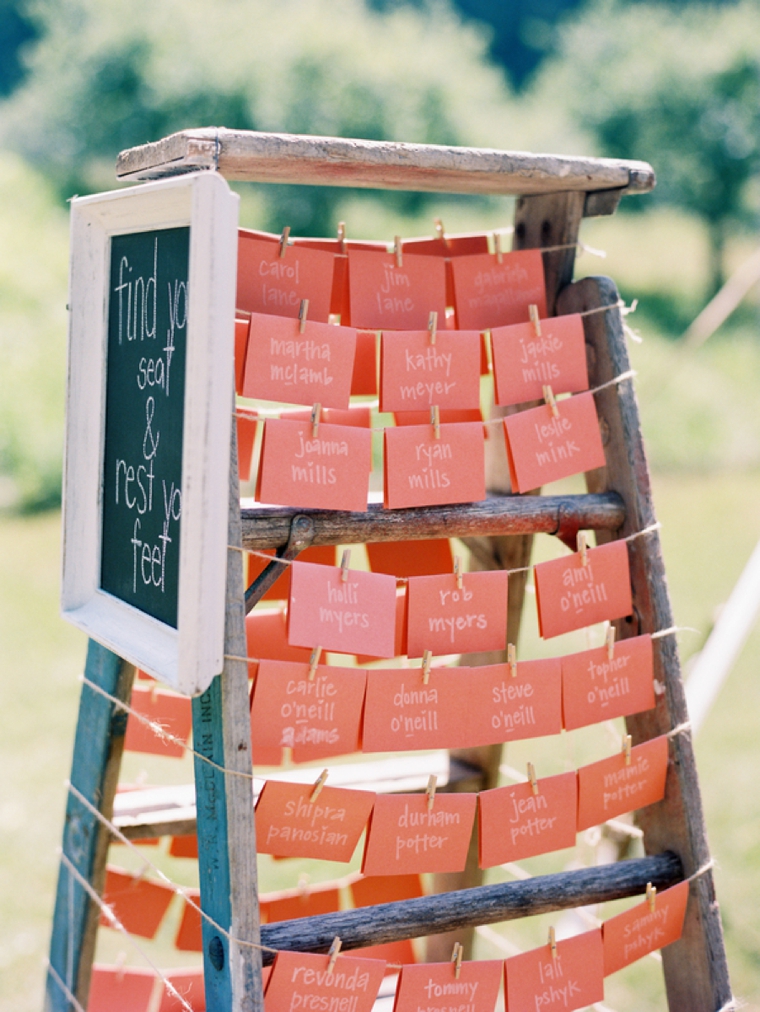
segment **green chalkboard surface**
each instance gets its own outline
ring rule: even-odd
[[[100,586],[104,590],[170,626],[177,628],[180,536],[182,507],[182,462],[188,296],[190,227],[179,227],[112,236],[108,312]]]

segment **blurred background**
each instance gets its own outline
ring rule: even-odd
[[[70,755],[85,639],[58,619],[59,521],[65,367],[68,236],[67,198],[115,187],[114,163],[119,150],[189,127],[217,126],[643,159],[654,164],[659,184],[651,195],[625,198],[616,217],[584,221],[580,239],[606,252],[606,261],[583,254],[576,274],[611,274],[627,301],[638,299],[632,352],[677,622],[698,630],[680,638],[684,659],[699,651],[760,535],[760,287],[760,7],[760,2],[624,2],[609,0],[144,0],[0,0],[0,720],[0,1012],[40,1009],[42,982]],[[760,743],[756,629],[695,741],[735,994],[760,1004]],[[352,239],[432,234],[434,215],[452,232],[510,225],[510,200],[247,184],[241,187],[241,225],[297,235],[334,235],[339,218]],[[700,312],[721,289],[727,308],[720,326],[692,327]],[[616,994],[618,1008],[662,1008],[663,997],[644,995],[631,987]]]

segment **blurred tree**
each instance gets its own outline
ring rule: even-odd
[[[8,95],[23,77],[23,68],[20,57],[21,47],[36,37],[35,27],[25,12],[25,5],[19,0],[0,0],[0,96]]]

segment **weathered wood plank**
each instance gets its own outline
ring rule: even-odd
[[[183,131],[149,144],[121,151],[115,169],[119,179],[150,179],[204,168],[217,170],[228,179],[259,182],[341,186],[453,193],[509,194],[516,195],[565,191],[591,191],[620,188],[630,193],[647,192],[656,184],[652,168],[645,162],[557,155],[542,155],[486,149],[231,130],[213,127]]]
[[[676,1012],[712,1012],[730,1000],[731,994],[721,924],[712,875],[708,872],[693,883],[682,939],[663,950],[663,962],[670,1009]],[[619,536],[634,534],[655,522],[649,474],[642,438],[636,396],[631,382],[625,382],[596,394],[608,466],[586,476],[589,489],[594,492],[614,490],[624,498],[626,518]],[[649,854],[670,850],[678,855],[688,877],[710,860],[691,736],[683,733],[673,739],[664,800],[641,811],[638,820],[644,832],[644,845]],[[619,638],[670,628],[673,621],[659,536],[656,532],[629,543],[634,609],[632,620],[617,622]],[[627,719],[634,744],[655,737],[688,720],[676,637],[670,636],[655,641],[655,678],[666,687],[653,710]],[[620,313],[617,309],[584,318],[592,386],[603,383],[630,369]],[[587,278],[566,288],[557,303],[561,312],[578,312],[604,305],[614,306],[620,297],[613,282],[606,278]],[[598,533],[599,543],[611,540],[608,530]]]

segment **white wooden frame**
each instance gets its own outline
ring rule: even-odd
[[[72,200],[68,384],[63,496],[63,566],[61,614],[89,636],[172,687],[188,695],[203,691],[223,668],[230,442],[233,410],[234,324],[239,199],[220,175],[208,171]],[[179,560],[178,620],[176,629],[100,589],[103,466],[111,236],[182,226],[190,226],[187,339],[182,466],[182,517]]]

